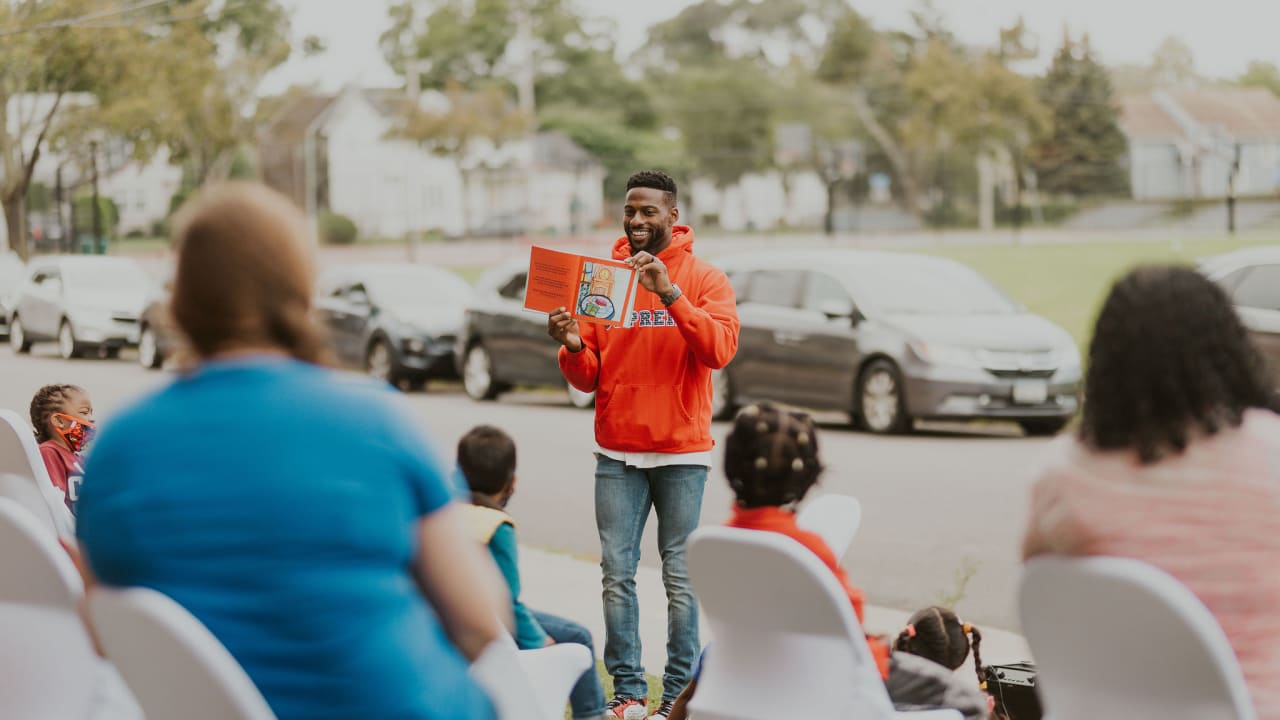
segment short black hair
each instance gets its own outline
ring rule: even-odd
[[[736,416],[733,427],[726,439],[724,454],[724,471],[739,504],[747,509],[771,506],[787,506],[800,501],[817,481],[823,469],[819,456],[815,423],[808,414],[787,409],[770,402],[758,402],[744,407]]]
[[[1100,311],[1090,347],[1083,413],[1078,435],[1085,445],[1098,450],[1133,450],[1143,464],[1183,452],[1194,434],[1212,435],[1222,429],[1239,426],[1247,408],[1276,409],[1276,395],[1270,384],[1263,358],[1254,347],[1224,290],[1191,267],[1176,265],[1139,266],[1115,282]]]
[[[50,384],[40,388],[33,398],[30,407],[30,418],[37,441],[41,443],[52,439],[53,435],[50,431],[50,421],[53,415],[62,411],[65,403],[69,401],[72,393],[85,393],[81,387],[70,384]]]
[[[637,188],[646,188],[659,190],[664,192],[664,198],[670,206],[675,207],[678,199],[678,191],[676,183],[668,174],[659,170],[647,170],[637,172],[629,177],[626,186],[627,191]]]
[[[516,447],[511,437],[501,429],[490,425],[481,425],[471,429],[460,439],[457,449],[457,463],[472,492],[490,495],[499,493],[507,489],[513,480],[516,467]]]

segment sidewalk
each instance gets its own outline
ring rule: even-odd
[[[605,636],[601,595],[601,573],[598,563],[522,545],[519,558],[523,600],[529,607],[575,620],[590,630],[595,642],[597,655],[602,656]],[[647,674],[661,677],[665,663],[666,619],[666,600],[659,569],[641,566],[638,571],[636,581],[640,605],[640,628],[643,661]],[[1001,664],[1031,659],[1025,639],[1016,633],[988,627],[980,627],[983,637],[981,655],[985,664]],[[912,611],[867,605],[864,609],[867,630],[872,633],[896,634],[905,624]],[[703,644],[711,640],[705,621],[701,629]],[[972,672],[972,658],[961,671]]]

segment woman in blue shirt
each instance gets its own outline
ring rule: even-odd
[[[77,529],[90,569],[99,581],[113,585],[150,587],[171,597],[202,621],[242,665],[281,720],[373,718],[488,720],[494,716],[489,701],[467,675],[467,662],[502,633],[498,619],[511,614],[489,590],[499,580],[487,559],[462,532],[442,468],[421,439],[411,415],[388,387],[324,368],[326,343],[310,319],[312,272],[304,220],[287,200],[259,185],[231,184],[207,191],[185,208],[176,225],[179,255],[171,308],[200,362],[194,370],[119,414],[98,438],[86,469]]]

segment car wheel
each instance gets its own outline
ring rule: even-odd
[[[711,411],[713,420],[730,420],[737,411],[737,405],[733,390],[731,378],[727,369],[712,370],[711,376],[713,393]]]
[[[567,393],[571,404],[575,407],[582,409],[588,409],[593,407],[595,402],[595,392],[584,392],[579,390],[571,385],[567,385]]]
[[[475,400],[494,400],[498,394],[498,388],[492,377],[492,366],[491,357],[482,344],[476,344],[469,348],[464,359],[463,376],[464,389],[468,396]]]
[[[149,326],[143,329],[139,339],[138,352],[139,362],[142,367],[148,369],[159,369],[164,364],[164,359],[159,350],[154,330]]]
[[[366,352],[365,363],[365,370],[371,376],[398,386],[394,374],[394,362],[391,346],[383,339],[379,338],[373,341]]]
[[[82,353],[82,349],[80,345],[76,340],[72,327],[65,318],[60,325],[58,336],[58,344],[60,356],[64,359],[71,359],[79,357]]]
[[[30,351],[31,347],[31,343],[27,338],[25,334],[25,330],[19,317],[15,315],[12,319],[10,324],[9,339],[10,346],[15,353],[26,353]]]
[[[856,400],[856,422],[861,429],[878,434],[892,434],[904,432],[911,427],[911,420],[906,411],[905,396],[900,374],[896,366],[888,360],[880,359],[872,362],[862,372],[858,386]]]
[[[1065,428],[1068,423],[1068,419],[1060,418],[1047,418],[1043,419],[1037,419],[1025,420],[1018,422],[1027,436],[1039,437],[1056,435]]]

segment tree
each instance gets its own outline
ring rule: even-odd
[[[1040,97],[1051,112],[1049,136],[1035,148],[1033,162],[1041,188],[1049,192],[1065,193],[1080,196],[1116,193],[1127,190],[1127,174],[1122,164],[1126,149],[1126,140],[1119,126],[1119,112],[1114,103],[1111,82],[1107,71],[1094,58],[1086,35],[1079,43],[1066,37],[1040,87]]]
[[[1196,71],[1193,52],[1189,46],[1179,38],[1171,36],[1162,41],[1153,55],[1150,71],[1153,83],[1156,88],[1182,88],[1196,84],[1200,79]]]
[[[901,106],[894,96],[900,94],[902,69],[890,43],[873,29],[861,15],[851,9],[833,25],[816,71],[817,78],[848,91],[853,110],[862,126],[888,160],[903,190],[903,205],[913,215],[920,215],[919,187],[906,152],[883,118],[892,116]],[[886,100],[873,106],[873,94]]]
[[[1274,63],[1269,62],[1253,61],[1249,65],[1245,73],[1237,80],[1238,84],[1247,87],[1256,87],[1268,89],[1280,98],[1280,68]]]
[[[754,72],[750,62],[740,60],[723,62],[712,66],[685,69],[671,80],[673,100],[670,115],[679,129],[685,150],[697,171],[722,187],[732,184],[747,173],[768,168],[772,161],[773,106],[768,90],[761,87],[768,81]]]

